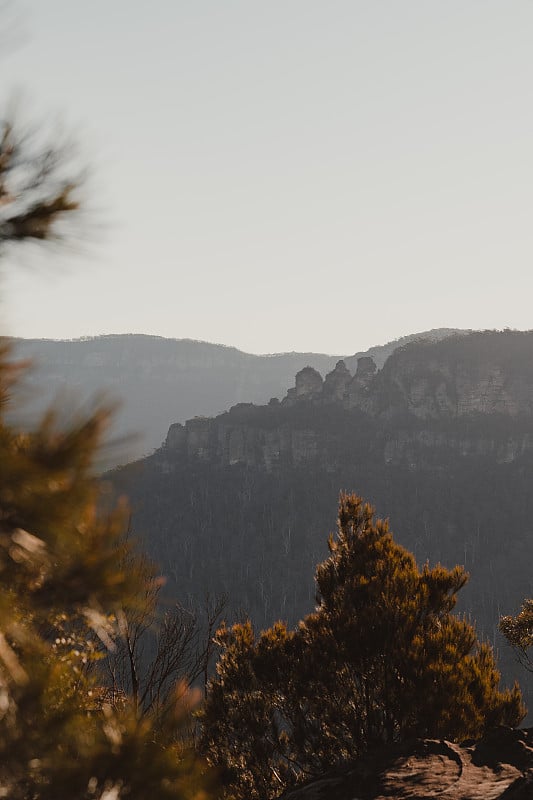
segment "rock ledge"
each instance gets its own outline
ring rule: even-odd
[[[517,730],[499,727],[477,743],[459,745],[441,740],[419,740],[408,744],[395,746],[386,751],[367,758],[358,764],[322,778],[283,795],[283,800],[419,800],[438,798],[446,800],[533,800],[533,729]]]

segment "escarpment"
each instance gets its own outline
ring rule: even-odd
[[[280,465],[296,465],[319,459],[327,468],[333,468],[351,443],[355,452],[380,459],[385,463],[429,464],[436,449],[452,450],[465,456],[494,458],[498,462],[514,461],[530,451],[533,443],[533,333],[489,332],[449,338],[439,342],[416,342],[396,350],[379,371],[370,356],[359,358],[353,375],[342,360],[323,378],[317,370],[308,366],[297,373],[294,386],[281,401],[274,399],[266,406],[239,404],[215,418],[197,418],[171,426],[163,449],[169,458],[198,459],[228,465],[242,464],[271,470]]]

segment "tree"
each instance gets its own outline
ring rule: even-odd
[[[519,661],[528,671],[533,672],[533,658],[529,651],[533,648],[533,599],[526,599],[522,605],[520,612],[514,616],[503,616],[500,621],[500,629],[513,649]]]
[[[519,689],[499,691],[499,676],[490,647],[478,642],[473,626],[452,614],[457,593],[468,580],[463,568],[418,567],[412,555],[394,541],[386,521],[374,520],[374,510],[357,496],[342,494],[340,501],[337,535],[329,538],[330,557],[317,568],[318,607],[291,632],[280,622],[256,638],[249,622],[217,633],[221,652],[216,675],[210,683],[204,714],[203,746],[210,760],[220,769],[230,798],[272,798],[289,786],[356,758],[373,748],[412,737],[444,737],[454,740],[476,737],[497,724],[516,725],[524,715]]]
[[[102,645],[112,651],[122,607],[134,608],[150,588],[141,569],[126,570],[119,565],[137,562],[132,550],[123,542],[127,511],[121,506],[108,515],[98,515],[99,487],[92,465],[110,415],[105,407],[65,428],[60,426],[52,410],[31,433],[12,428],[5,418],[21,366],[10,362],[8,342],[0,340],[0,571],[3,577],[0,598],[0,795],[15,800],[50,800],[59,798],[117,800],[121,797],[140,800],[150,796],[178,800],[207,798],[205,770],[192,751],[175,737],[175,730],[188,716],[193,699],[182,686],[167,690],[168,712],[164,720],[149,713],[140,716],[135,702],[126,695],[120,705],[109,703],[107,691],[90,665],[102,655]],[[78,210],[79,177],[69,171],[63,147],[16,133],[12,125],[4,121],[0,135],[0,246],[60,237],[63,223]]]
[[[56,140],[44,141],[38,130],[27,129],[23,131],[17,128],[11,120],[0,120],[0,245],[32,241],[44,242],[60,238],[64,222],[74,219],[80,208],[80,191],[83,180],[82,172],[73,165],[67,144]]]
[[[175,703],[175,689],[178,684],[185,690],[190,689],[201,680],[205,689],[210,662],[213,654],[213,637],[227,602],[223,596],[212,599],[207,595],[203,609],[187,608],[176,602],[164,610],[161,600],[162,581],[147,558],[136,556],[127,558],[121,568],[129,574],[136,573],[143,590],[142,595],[123,605],[117,613],[117,631],[112,652],[105,658],[100,672],[103,683],[109,688],[112,704],[121,704],[125,696],[129,698],[139,716],[151,716],[157,727],[157,720],[165,720]]]
[[[145,798],[149,793],[168,798],[205,797],[200,791],[204,782],[192,753],[176,741],[175,732],[192,701],[182,689],[181,709],[174,704],[164,721],[149,714],[138,715],[135,702],[126,696],[120,707],[109,703],[97,671],[86,668],[99,652],[95,639],[112,649],[120,609],[126,604],[132,609],[147,586],[138,570],[123,570],[118,565],[125,563],[124,540],[125,510],[120,509],[101,519],[96,512],[99,490],[90,465],[107,417],[104,410],[67,430],[58,430],[50,414],[32,434],[11,430],[0,413],[0,569],[3,581],[0,599],[0,790],[11,798],[83,798],[114,797]],[[0,361],[0,389],[6,398],[11,369],[4,356]]]

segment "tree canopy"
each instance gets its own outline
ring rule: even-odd
[[[529,672],[533,672],[533,657],[532,653],[533,645],[533,599],[529,598],[523,602],[520,612],[514,616],[510,615],[502,617],[500,621],[500,629],[513,649],[520,662]]]
[[[39,127],[22,129],[9,119],[2,119],[0,123],[0,245],[32,241],[43,242],[59,238],[65,221],[72,221],[80,209],[80,191],[83,180],[82,171],[74,165],[68,145],[51,136],[49,141],[43,139]]]
[[[337,534],[329,539],[330,557],[316,568],[318,608],[290,632],[281,621],[256,637],[249,622],[218,631],[221,654],[216,674],[209,686],[204,715],[203,747],[210,760],[221,770],[230,798],[273,798],[287,787],[352,760],[377,746],[414,737],[440,737],[456,740],[479,736],[490,727],[501,724],[516,725],[524,715],[519,688],[499,691],[499,674],[490,647],[478,641],[473,625],[451,613],[468,576],[462,568],[418,567],[413,556],[394,541],[386,521],[374,519],[374,510],[355,495],[341,495]]]

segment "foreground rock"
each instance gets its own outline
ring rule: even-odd
[[[364,761],[354,768],[332,774],[284,795],[284,800],[383,800],[387,798],[397,800],[440,798],[449,800],[533,800],[533,729],[519,730],[501,728],[494,731],[483,740],[470,746],[435,740],[421,740],[409,745],[397,746]]]

